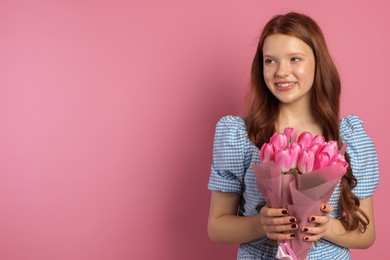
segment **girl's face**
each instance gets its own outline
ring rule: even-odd
[[[298,38],[281,34],[275,34],[267,37],[264,42],[263,49],[263,57],[264,69],[263,74],[265,82],[268,88],[278,100],[284,104],[296,104],[309,105],[310,99],[310,90],[313,84],[315,71],[315,58],[312,49],[304,42]]]

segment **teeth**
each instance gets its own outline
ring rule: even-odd
[[[276,83],[277,86],[282,87],[289,87],[294,85],[295,83],[296,82],[293,82],[289,83],[284,83],[282,84]]]

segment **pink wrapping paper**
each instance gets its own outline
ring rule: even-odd
[[[290,216],[295,216],[299,227],[309,226],[314,224],[308,222],[308,218],[312,215],[322,215],[321,208],[321,204],[327,203],[341,177],[346,173],[345,168],[340,162],[332,165],[309,173],[299,174],[296,170],[292,170],[285,174],[283,174],[279,166],[272,161],[252,165],[257,181],[257,185],[267,202],[268,206],[274,208],[287,208]],[[296,232],[296,238],[288,241],[279,241],[279,245],[283,244],[284,251],[290,251],[290,247],[295,255],[291,255],[292,259],[305,260],[310,250],[312,243],[303,240],[304,234],[297,230]],[[290,252],[284,252],[290,254]]]

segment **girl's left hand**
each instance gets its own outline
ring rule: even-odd
[[[329,213],[333,211],[333,207],[331,205],[327,204],[323,204],[321,207],[321,211],[323,212],[323,216],[310,216],[308,221],[317,225],[313,227],[306,226],[308,227],[302,227],[301,230],[305,235],[303,237],[304,240],[313,242],[318,240],[323,237],[327,229],[329,221],[330,221]]]

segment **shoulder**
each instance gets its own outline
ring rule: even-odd
[[[352,147],[361,148],[368,148],[374,145],[372,139],[369,137],[364,128],[364,123],[362,119],[355,114],[351,114],[341,119],[340,124],[340,134],[342,139],[349,147],[354,148]]]
[[[375,146],[373,141],[365,131],[363,120],[353,114],[345,117],[340,121],[340,132],[342,141],[347,144],[347,152],[350,158],[350,162],[353,173],[358,181],[357,185],[354,190],[355,194],[360,198],[364,198],[372,195],[379,182],[379,172],[377,155]]]
[[[225,140],[223,141],[241,142],[245,142],[247,138],[247,133],[246,126],[245,122],[243,118],[238,116],[233,116],[229,115],[221,118],[218,122],[215,131],[216,139],[221,138]]]
[[[250,161],[248,156],[249,152],[249,140],[247,136],[246,126],[244,119],[238,116],[224,116],[217,122],[215,133],[213,151],[213,160],[211,168],[211,174],[209,184],[209,190],[216,190],[228,192],[236,192],[240,193],[242,190],[242,180],[249,165]]]
[[[215,130],[214,143],[214,151],[218,150],[222,150],[230,152],[235,151],[243,158],[250,148],[252,143],[250,141],[248,137],[248,133],[246,128],[246,124],[244,118],[237,116],[233,116],[229,115],[221,118],[218,122]]]
[[[349,114],[351,115],[346,116],[340,120],[340,131],[342,135],[348,135],[346,136],[353,135],[354,133],[358,133],[364,131],[364,126],[363,122],[361,118],[354,114]]]
[[[226,115],[228,116],[224,116],[220,119],[219,120],[217,124],[217,129],[223,129],[233,131],[233,130],[238,131],[246,131],[246,125],[244,120],[242,117],[238,116]]]

